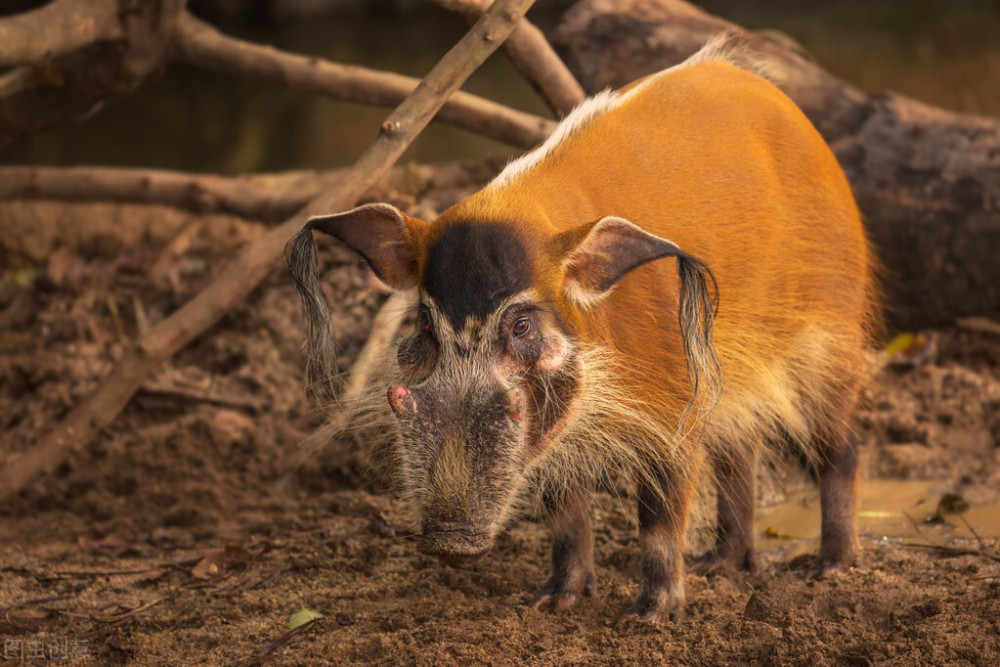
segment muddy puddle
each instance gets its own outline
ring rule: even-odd
[[[978,538],[988,539],[1000,537],[1000,504],[970,504],[960,496],[942,493],[938,482],[921,480],[864,479],[859,486],[858,522],[859,536],[865,546],[888,544],[899,546],[910,544],[945,544],[956,538]],[[814,552],[818,548],[820,533],[820,498],[817,488],[805,488],[788,494],[785,502],[758,508],[756,522],[759,549],[778,551],[787,557]]]

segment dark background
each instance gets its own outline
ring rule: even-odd
[[[352,163],[369,144],[389,110],[330,100],[174,64],[160,77],[128,97],[109,101],[101,111],[84,122],[29,136],[0,151],[1,164],[145,166],[229,174],[290,169],[338,167]],[[1000,106],[1000,3],[995,0],[892,0],[809,2],[786,0],[709,0],[699,3],[706,10],[754,30],[777,30],[803,45],[824,68],[866,90],[893,90],[951,110],[999,116]],[[419,0],[190,0],[189,8],[227,33],[297,52],[422,77],[465,30],[463,19]],[[409,150],[404,160],[437,161],[515,152],[509,147],[452,127],[432,125]],[[526,111],[549,115],[543,104],[500,52],[475,73],[464,89]],[[543,29],[554,26],[568,1],[542,0],[528,14]],[[45,4],[26,0],[5,0],[0,16]]]

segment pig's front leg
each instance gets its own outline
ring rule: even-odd
[[[553,536],[552,567],[550,579],[535,594],[531,605],[537,609],[562,610],[572,607],[582,595],[592,596],[596,590],[593,559],[593,539],[591,530],[590,513],[586,494],[567,495],[558,501],[547,502],[550,511]]]
[[[683,576],[684,572],[683,552],[691,491],[690,482],[662,467],[649,482],[641,485],[639,493],[639,524],[642,565],[639,595],[632,605],[625,611],[620,620],[635,618],[655,623],[665,619],[678,620],[683,616],[685,601]]]

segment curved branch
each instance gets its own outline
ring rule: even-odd
[[[319,58],[287,53],[273,48],[237,39],[223,34],[186,12],[179,20],[175,46],[176,58],[196,66],[220,72],[254,77],[293,89],[321,94],[334,99],[380,106],[396,106],[420,84],[419,79],[398,74],[333,63]],[[452,95],[437,115],[437,119],[521,148],[529,148],[541,142],[554,128],[555,122],[519,111],[459,90]]]
[[[542,31],[525,18],[520,22],[503,47],[509,59],[541,96],[552,111],[562,118],[587,97],[585,91],[551,46]],[[474,21],[489,7],[489,0],[435,0],[442,7],[460,13]]]
[[[69,52],[96,42],[120,38],[122,34],[118,16],[119,10],[117,0],[56,0],[36,10],[0,19],[0,67],[6,67],[35,64]]]
[[[202,292],[153,328],[101,383],[95,392],[34,445],[32,449],[0,469],[0,500],[18,492],[40,474],[52,470],[114,420],[152,371],[167,359],[215,323],[232,307],[243,300],[272,270],[281,258],[285,243],[312,215],[349,208],[384,175],[435,114],[444,102],[507,36],[534,0],[498,0],[488,12],[442,59],[417,88],[388,118],[379,137],[338,183],[338,187],[316,198],[308,207],[242,250]]]

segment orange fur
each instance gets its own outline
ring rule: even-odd
[[[359,398],[348,427],[365,440],[371,455],[397,474],[398,488],[422,509],[422,550],[458,562],[482,556],[520,502],[540,497],[554,514],[553,578],[536,594],[536,604],[562,609],[595,587],[586,498],[597,482],[626,478],[637,491],[643,562],[639,597],[626,613],[654,621],[683,614],[682,557],[690,502],[713,470],[719,496],[717,545],[706,557],[753,567],[753,466],[770,448],[785,455],[789,446],[818,473],[823,511],[820,567],[850,566],[857,555],[854,509],[857,460],[848,425],[867,374],[867,352],[877,317],[872,256],[849,185],[828,147],[796,105],[768,81],[731,63],[739,59],[721,38],[682,64],[614,92],[604,90],[570,113],[545,143],[513,162],[487,187],[426,223],[384,204],[313,219],[293,241],[289,260],[309,321],[310,376],[321,384],[332,359],[327,314],[315,274],[312,226],[353,246],[395,290],[416,289],[424,327],[386,358]]]
[[[713,339],[727,388],[704,434],[709,445],[732,446],[734,442],[757,442],[781,425],[800,441],[849,417],[850,409],[831,411],[830,395],[855,395],[865,378],[866,352],[874,317],[871,252],[848,183],[827,145],[795,104],[770,82],[725,62],[711,61],[668,70],[634,84],[618,103],[588,120],[547,152],[544,158],[513,177],[501,175],[495,183],[443,213],[435,225],[468,220],[509,224],[541,248],[548,248],[552,236],[606,215],[622,216],[704,261],[716,277],[721,298]],[[621,378],[640,401],[667,408],[679,420],[690,390],[676,324],[678,279],[669,259],[650,263],[626,274],[608,296],[590,308],[579,308],[561,290],[563,275],[555,255],[539,257],[540,291],[559,304],[561,315],[583,341],[609,347],[624,360],[657,371],[628,373]]]

